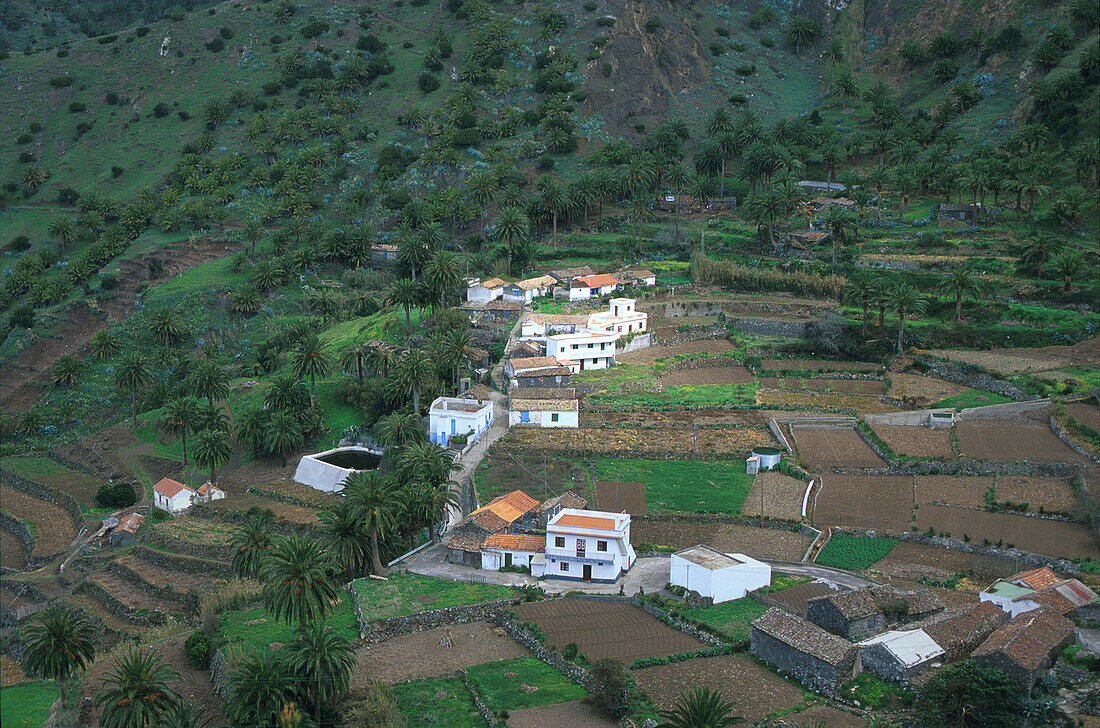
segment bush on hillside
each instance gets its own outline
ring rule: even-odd
[[[136,503],[136,495],[132,486],[127,482],[105,483],[98,488],[95,499],[103,508],[126,508]]]

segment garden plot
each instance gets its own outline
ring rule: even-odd
[[[830,469],[835,467],[854,468],[870,468],[885,467],[885,463],[860,437],[854,429],[815,429],[799,427],[793,422],[791,428],[795,439],[799,458],[806,466],[816,469]]]
[[[483,622],[474,622],[446,626],[392,638],[380,643],[368,644],[356,650],[357,666],[352,670],[351,689],[361,687],[372,678],[393,684],[426,678],[443,677],[462,669],[487,662],[524,656],[528,654],[526,649],[506,635],[502,629]]]
[[[481,603],[516,596],[516,591],[510,587],[472,582],[454,581],[404,572],[393,572],[384,581],[366,578],[355,580],[354,586],[358,594],[361,612],[370,619],[379,620],[434,609]]]
[[[753,375],[744,366],[730,366],[726,367],[710,367],[679,370],[666,374],[659,379],[662,386],[702,385],[737,384],[748,384],[753,382]]]
[[[1078,402],[1065,405],[1066,414],[1072,417],[1079,423],[1097,432],[1100,432],[1100,406],[1084,402]]]
[[[921,375],[889,372],[887,376],[891,383],[888,393],[889,398],[911,402],[917,406],[928,406],[935,402],[958,396],[972,390],[962,385],[949,382],[937,378]]]
[[[0,503],[3,509],[15,516],[33,524],[35,536],[35,544],[33,556],[44,556],[56,553],[69,545],[78,534],[70,513],[63,508],[25,493],[9,486],[0,484]]]
[[[870,567],[890,553],[897,543],[895,539],[887,538],[851,535],[842,533],[834,533],[818,554],[815,561],[820,565],[852,571],[861,571]]]
[[[587,696],[586,689],[566,678],[554,668],[531,656],[525,656],[478,665],[468,670],[468,677],[490,710],[498,715],[514,709],[521,709],[579,700]]]
[[[876,435],[887,444],[892,451],[899,455],[913,457],[925,457],[939,459],[954,459],[956,456],[952,447],[950,430],[944,429],[934,430],[928,427],[917,425],[889,425],[877,424],[871,426]]]
[[[573,643],[592,661],[604,658],[618,659],[628,665],[639,658],[660,657],[704,648],[703,643],[662,623],[641,609],[630,604],[563,598],[545,601],[520,604],[513,608],[522,620],[536,623],[547,636],[547,643],[559,649]]]
[[[646,493],[644,484],[637,482],[607,481],[597,481],[593,486],[596,497],[596,505],[599,510],[614,512],[624,512],[634,515],[642,515],[646,513]]]
[[[644,544],[669,548],[677,550],[700,544],[707,545],[725,552],[743,553],[754,558],[776,560],[800,561],[810,542],[809,538],[799,533],[769,528],[726,524],[714,524],[682,521],[646,520],[634,520],[631,525],[631,542],[637,547]]]
[[[595,460],[595,474],[602,480],[640,482],[644,484],[646,505],[651,510],[737,514],[752,484],[752,477],[744,473],[740,463],[688,461],[647,460],[607,458]]]
[[[734,349],[734,345],[726,339],[706,339],[669,346],[653,346],[618,355],[615,360],[623,363],[634,364],[650,364],[662,358],[672,358],[679,355],[702,354],[721,354]]]
[[[550,705],[510,710],[507,724],[508,728],[545,728],[550,725],[559,728],[615,728],[616,722],[602,716],[586,701],[572,701]]]
[[[0,566],[17,571],[23,570],[28,561],[28,557],[22,541],[6,529],[0,528]]]
[[[772,417],[791,415],[786,411],[780,412],[764,410],[694,409],[688,410],[666,410],[649,409],[642,411],[581,411],[580,416],[581,426],[592,425],[641,425],[668,427],[685,427],[711,425],[728,425],[757,427],[766,426]]]
[[[916,476],[915,499],[919,505],[936,503],[946,505],[981,508],[987,506],[987,493],[994,485],[994,477],[966,476]]]
[[[761,363],[761,368],[766,371],[832,372],[878,372],[881,368],[880,364],[860,362],[823,360],[817,359],[763,359]]]
[[[965,456],[984,460],[1005,461],[1023,460],[1039,463],[1074,463],[1089,464],[1088,460],[1067,446],[1046,426],[1035,424],[1026,424],[1014,421],[985,421],[961,422],[955,425],[961,451]]]
[[[584,496],[587,472],[581,465],[570,460],[547,457],[535,454],[513,453],[505,450],[503,446],[494,446],[475,471],[475,481],[480,503],[486,503],[494,498],[519,489],[541,501],[573,489]]]
[[[694,435],[689,423],[682,426],[652,428],[643,426],[618,426],[607,429],[591,427],[546,429],[534,427],[512,428],[502,441],[505,448],[513,454],[534,451],[540,454],[548,451],[577,457],[606,455],[619,456],[625,452],[642,457],[689,457],[694,443],[697,453],[712,456],[727,456],[744,457],[753,447],[777,445],[775,439],[766,427],[698,427]]]
[[[1005,349],[986,351],[946,350],[928,350],[922,353],[951,361],[976,365],[1005,376],[1026,373],[1041,372],[1065,367],[1074,364],[1074,347],[1064,346],[1055,346],[1035,349]]]
[[[885,395],[887,390],[887,382],[883,380],[862,380],[786,377],[760,377],[759,386],[765,388],[799,391],[825,392],[838,394],[881,397]]]
[[[118,563],[132,571],[147,583],[157,588],[170,588],[183,591],[198,592],[225,583],[225,579],[219,579],[192,573],[167,569],[147,561],[137,556],[130,554],[117,559]],[[231,576],[227,571],[226,576]]]
[[[794,407],[807,409],[811,411],[828,410],[840,410],[849,411],[859,414],[874,414],[900,412],[903,408],[883,401],[879,398],[855,395],[804,391],[796,392],[761,388],[757,390],[756,401],[758,405],[788,408]]]
[[[776,711],[792,708],[806,699],[803,690],[760,665],[740,655],[721,655],[713,657],[693,659],[683,662],[640,669],[632,671],[634,678],[659,709],[667,709],[675,705],[682,691],[689,691],[697,687],[707,687],[722,692],[726,698],[735,700],[735,714],[743,717],[747,723],[752,723]],[[744,690],[731,690],[731,686],[742,686]]]
[[[410,726],[439,726],[439,728],[488,728],[488,724],[478,711],[468,690],[460,678],[443,678],[403,684],[393,687],[393,695]]]
[[[1024,477],[999,475],[996,482],[995,497],[996,502],[1010,502],[1016,504],[1027,503],[1031,511],[1042,511],[1070,515],[1077,509],[1078,499],[1071,486],[1065,479],[1046,477]]]
[[[319,526],[319,520],[317,507],[284,502],[248,491],[239,493],[231,493],[227,498],[217,500],[202,504],[201,509],[222,513],[240,512],[255,508],[262,510],[269,510],[273,513],[276,520],[296,525],[307,526]]]
[[[808,483],[776,472],[764,472],[756,476],[750,490],[741,507],[741,514],[758,516],[762,513],[767,517],[795,521],[801,520],[803,500]]]
[[[221,558],[229,544],[233,534],[238,530],[235,526],[190,516],[178,516],[153,526],[155,531],[166,538],[193,545],[199,545],[213,549],[210,558]]]
[[[911,522],[913,501],[913,479],[909,476],[855,476],[830,474],[822,477],[821,487],[815,498],[814,524],[819,527],[834,525],[860,530],[867,529],[884,529],[895,532],[908,531]]]
[[[894,579],[918,580],[922,577],[941,581],[961,572],[973,572],[971,580],[982,587],[995,580],[1018,572],[1017,565],[1013,560],[934,547],[929,545],[899,541],[887,556],[874,565],[875,573]]]
[[[70,495],[77,501],[87,506],[95,506],[95,495],[99,487],[107,483],[107,479],[74,470],[47,457],[16,457],[4,459],[4,467],[29,480],[54,487]]]
[[[88,581],[95,584],[135,612],[151,612],[158,611],[166,615],[180,611],[181,607],[177,604],[152,595],[136,584],[112,572],[100,572],[89,577]],[[93,598],[98,598],[96,594],[92,593]]]
[[[1011,545],[1019,549],[1047,556],[1093,558],[1100,556],[1096,541],[1084,526],[1078,524],[1009,514],[931,505],[922,505],[917,514],[917,527],[922,532],[930,528],[941,534],[945,533],[959,539],[969,538],[972,542]]]

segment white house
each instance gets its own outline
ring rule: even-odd
[[[632,334],[644,333],[647,329],[648,314],[636,310],[636,300],[628,298],[611,298],[607,312],[599,312],[591,314],[588,318],[587,328],[592,331],[596,331],[605,333]]]
[[[559,295],[565,294],[569,300],[585,300],[595,296],[607,295],[615,291],[620,282],[614,276],[607,274],[597,274],[586,276],[582,276],[571,279],[567,289],[560,289],[554,292]]]
[[[499,278],[494,278],[483,281],[475,282],[468,286],[466,300],[472,302],[487,302],[501,298],[504,292],[505,282]]]
[[[166,477],[156,483],[153,488],[154,494],[154,506],[172,514],[182,512],[191,506],[194,498],[197,494],[194,490],[179,482]]]
[[[674,553],[671,558],[670,571],[670,583],[712,599],[715,604],[743,597],[750,591],[770,585],[771,581],[771,566],[742,554],[726,554],[704,545],[697,545]]]
[[[545,537],[540,535],[508,533],[497,533],[487,537],[482,544],[481,549],[482,557],[481,566],[483,570],[499,570],[503,567],[510,566],[531,567],[536,556],[542,556],[545,550]]]
[[[535,298],[545,296],[549,294],[556,281],[552,276],[545,275],[523,280],[505,285],[503,289],[503,301],[508,302],[530,303]]]
[[[513,395],[509,404],[509,425],[529,424],[534,426],[547,427],[579,427],[578,410],[578,401],[574,399],[525,399]],[[518,388],[517,393],[522,394],[523,390]]]
[[[619,278],[623,285],[644,286],[654,286],[656,283],[656,275],[648,269],[642,268],[626,269],[615,274],[617,278]]]
[[[586,330],[582,332],[550,336],[546,338],[547,356],[555,358],[560,362],[566,360],[578,362],[579,370],[602,369],[615,365],[615,347],[620,335]]]
[[[541,339],[548,335],[567,333],[574,333],[583,329],[587,326],[590,317],[586,315],[542,314],[535,313],[528,313],[521,323],[520,334],[520,340]]]
[[[226,493],[222,490],[216,487],[208,481],[198,488],[193,499],[193,503],[203,503],[226,498]]]
[[[614,582],[633,565],[636,555],[630,543],[630,514],[564,508],[547,522],[545,558],[545,577],[582,581]]]
[[[469,435],[468,442],[473,442],[488,430],[493,420],[493,402],[489,400],[479,400],[460,398],[438,397],[432,404],[429,410],[429,440],[445,447],[451,438],[457,435]]]

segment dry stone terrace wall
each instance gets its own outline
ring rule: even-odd
[[[997,393],[1017,401],[1026,399],[1026,395],[1021,390],[1009,383],[991,376],[975,366],[963,363],[945,361],[922,355],[913,355],[912,360],[927,368],[928,372],[941,379],[974,388]]]
[[[31,554],[33,554],[35,545],[35,536],[31,529],[24,521],[9,514],[8,512],[0,510],[0,528],[8,531],[14,535],[23,544],[29,562],[23,567],[26,568],[37,562],[41,562],[41,559],[36,560],[31,558]]]
[[[188,590],[176,590],[169,587],[161,588],[144,580],[140,575],[116,561],[111,561],[106,570],[124,579],[152,597],[174,603],[185,610],[197,612],[199,603],[199,594]]]
[[[192,542],[165,535],[154,528],[145,530],[145,540],[155,548],[177,552],[184,555],[204,559],[214,558],[228,562],[231,558],[231,547],[227,544],[216,544]]]
[[[132,623],[147,626],[157,626],[166,623],[166,616],[158,611],[135,611],[93,581],[85,580],[79,588],[84,591],[103,604],[106,609],[115,616]]]
[[[68,512],[73,519],[74,525],[74,531],[79,531],[82,520],[80,505],[69,495],[53,487],[29,480],[7,469],[0,468],[0,482],[34,497],[56,505]]]
[[[133,547],[132,554],[145,561],[167,570],[199,575],[224,578],[231,572],[228,562],[169,553],[152,548],[142,544],[137,544]]]

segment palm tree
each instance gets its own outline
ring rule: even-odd
[[[1021,253],[1020,260],[1027,268],[1041,274],[1047,264],[1054,260],[1062,250],[1062,244],[1053,236],[1041,234],[1032,237],[1026,242]]]
[[[876,218],[881,221],[882,197],[882,189],[889,183],[890,177],[890,170],[882,164],[868,171],[867,178],[868,184],[874,188],[876,192]]]
[[[583,211],[583,227],[588,230],[589,213],[590,207],[597,202],[597,191],[594,177],[591,172],[586,172],[571,183],[569,187],[569,194],[572,199],[576,201],[579,206]]]
[[[286,646],[288,664],[293,674],[304,686],[303,692],[312,698],[314,722],[321,725],[321,704],[333,705],[347,689],[351,671],[355,661],[351,646],[346,637],[327,629],[322,621],[303,626],[294,640]]]
[[[890,299],[891,288],[888,281],[882,277],[874,281],[873,287],[872,300],[878,311],[878,324],[877,328],[880,336],[885,334],[885,319],[886,311],[889,305]]]
[[[364,364],[370,353],[368,349],[362,344],[357,344],[346,350],[341,356],[339,364],[342,370],[347,371],[355,370],[358,384],[363,384],[364,374]]]
[[[222,430],[206,429],[199,432],[196,436],[194,458],[198,466],[209,471],[211,484],[216,484],[217,468],[229,461],[233,454],[233,450],[227,433]]]
[[[348,499],[360,513],[363,522],[363,526],[370,535],[371,559],[372,574],[380,575],[386,572],[382,564],[378,542],[379,534],[385,534],[392,526],[393,516],[399,504],[398,491],[391,479],[383,476],[377,470],[353,472],[345,481],[344,491]]]
[[[257,244],[264,238],[264,229],[259,221],[251,220],[246,223],[244,230],[244,237],[250,248],[250,257],[255,259]]]
[[[963,297],[972,296],[976,298],[981,295],[982,289],[980,281],[971,274],[970,270],[956,266],[940,284],[940,291],[955,298],[955,322],[961,322],[961,312]]]
[[[406,413],[394,412],[379,419],[375,426],[375,430],[379,442],[387,449],[396,451],[404,448],[407,444],[425,439],[424,431],[418,414],[412,412]]]
[[[101,360],[109,358],[117,354],[121,346],[117,336],[108,330],[103,330],[96,333],[89,342],[89,350],[95,358]]]
[[[334,579],[335,565],[330,554],[322,543],[311,538],[294,536],[280,539],[269,552],[261,567],[261,577],[264,582],[263,599],[268,612],[276,618],[288,623],[296,621],[299,630],[314,620],[322,621],[337,599],[337,585]]]
[[[196,401],[190,397],[181,397],[168,402],[160,425],[167,434],[178,436],[181,440],[183,467],[187,468],[187,435],[195,430],[197,423],[196,412]]]
[[[281,374],[273,377],[265,394],[264,401],[265,405],[275,411],[281,411],[301,409],[306,403],[308,396],[308,392],[305,388],[304,383],[289,375]]]
[[[68,354],[63,354],[56,360],[51,368],[54,382],[60,386],[69,387],[74,384],[82,369],[82,362],[72,355]]]
[[[410,312],[411,308],[420,302],[420,291],[415,282],[409,279],[399,279],[392,285],[386,298],[388,304],[401,306],[405,313],[407,333],[411,333],[411,325]]]
[[[232,570],[239,578],[256,579],[261,572],[263,561],[274,545],[270,528],[271,512],[262,512],[257,514],[253,514],[241,529],[235,532],[231,538],[230,545],[232,556]]]
[[[270,452],[280,456],[282,467],[287,467],[287,455],[302,447],[305,442],[305,434],[298,418],[292,411],[277,411],[272,413],[265,423],[262,432],[262,444]]]
[[[870,277],[864,274],[856,274],[848,278],[849,290],[849,295],[860,302],[862,307],[861,328],[861,334],[862,338],[866,339],[868,326],[868,309],[875,292],[875,283]]]
[[[363,519],[360,513],[347,499],[342,499],[329,511],[320,513],[321,529],[329,539],[333,549],[335,559],[346,579],[351,580],[362,573],[367,558],[364,546],[365,534]]]
[[[528,216],[515,206],[510,206],[501,210],[497,219],[495,235],[506,244],[508,253],[508,269],[510,273],[512,269],[513,248],[528,239],[530,233]]]
[[[78,237],[78,229],[71,217],[59,215],[53,218],[48,227],[48,234],[59,242],[61,251],[62,258],[67,257],[67,246],[75,243]]]
[[[786,34],[789,40],[794,47],[796,57],[799,53],[800,47],[813,42],[821,32],[820,25],[812,19],[806,16],[799,15],[792,18],[786,30]]]
[[[212,719],[203,720],[202,710],[196,713],[191,705],[181,699],[174,703],[158,721],[157,728],[207,728]]]
[[[420,414],[420,394],[423,389],[432,386],[436,381],[435,363],[426,351],[414,348],[405,352],[397,362],[395,367],[396,383],[402,392],[412,396],[414,413]]]
[[[744,721],[741,717],[733,715],[734,702],[725,700],[720,692],[712,690],[708,687],[696,687],[690,692],[682,691],[674,709],[660,711],[661,722],[657,728],[727,728]]]
[[[56,603],[42,611],[24,630],[24,639],[26,647],[24,666],[29,673],[37,674],[47,679],[56,679],[59,683],[62,708],[68,708],[67,689],[67,680],[75,673],[86,668],[95,656],[97,640],[93,626],[79,613],[71,612]]]
[[[785,206],[781,197],[773,191],[770,190],[753,195],[746,206],[748,216],[756,222],[758,226],[767,229],[769,241],[773,249],[776,249],[775,229],[780,220],[784,216]]]
[[[549,175],[541,176],[537,182],[539,201],[551,215],[552,221],[552,241],[556,248],[557,242],[557,228],[559,216],[568,210],[571,198],[565,185]]]
[[[126,353],[115,368],[115,383],[118,388],[130,391],[132,402],[132,428],[136,430],[136,410],[139,391],[152,382],[152,377],[146,366],[143,356],[136,352]]]
[[[324,376],[333,366],[332,358],[325,350],[319,337],[315,334],[309,334],[300,342],[291,356],[293,373],[300,378],[310,378],[310,406],[311,410],[315,409],[315,384],[317,376]]]
[[[437,354],[454,369],[454,386],[457,394],[459,384],[459,378],[462,362],[469,357],[472,342],[469,331],[464,328],[456,327],[446,332],[441,340]]]
[[[288,669],[284,652],[265,650],[250,650],[237,669],[233,671],[231,680],[233,700],[227,702],[227,712],[234,725],[245,726],[267,726],[279,725],[278,716],[289,708],[293,711],[295,697],[299,690],[298,683]],[[289,728],[292,724],[284,724]]]
[[[899,323],[897,346],[898,353],[902,353],[903,347],[904,328],[907,316],[922,313],[925,304],[924,299],[918,291],[907,283],[900,283],[891,290],[889,296],[890,305],[898,315]]]
[[[230,391],[228,373],[214,360],[205,359],[200,361],[188,378],[188,387],[194,395],[207,400],[210,406],[213,406],[215,401],[222,401],[228,398]]]
[[[150,330],[157,342],[166,347],[183,340],[187,335],[187,327],[181,322],[179,312],[172,308],[166,308],[154,313],[150,326]]]
[[[1080,252],[1072,250],[1067,250],[1055,257],[1052,262],[1059,275],[1064,280],[1064,292],[1070,292],[1072,288],[1072,279],[1080,273],[1084,266],[1084,261]]]
[[[179,679],[179,675],[162,661],[161,657],[154,653],[145,653],[134,647],[120,661],[114,671],[106,673],[103,684],[109,686],[94,699],[95,706],[103,708],[98,722],[104,728],[145,728],[165,716],[177,702],[177,693],[167,686],[170,681]]]
[[[706,251],[705,242],[705,236],[707,224],[707,213],[713,191],[713,178],[705,175],[695,175],[691,181],[691,194],[695,203],[699,205],[702,215],[700,234],[701,251],[704,255]]]
[[[843,63],[845,60],[845,54],[843,44],[839,38],[834,38],[827,47],[824,53],[826,60],[830,61],[831,67],[831,83],[835,83],[836,77],[836,69],[837,63]]]
[[[396,231],[397,247],[397,260],[410,268],[412,280],[417,281],[417,270],[425,264],[430,256],[430,251],[423,238],[418,232],[403,222]]]
[[[461,280],[462,270],[454,254],[444,250],[438,250],[433,256],[426,269],[426,277],[432,288],[438,291],[440,309],[445,308],[446,292],[455,289]]]
[[[480,216],[480,225],[482,236],[485,231],[485,213],[498,189],[498,177],[490,171],[483,171],[472,176],[468,182],[467,187],[471,200],[478,209]]]
[[[854,215],[838,206],[833,206],[826,211],[823,221],[829,230],[833,245],[832,250],[832,265],[836,267],[839,247],[851,243],[858,235],[858,224]]]

